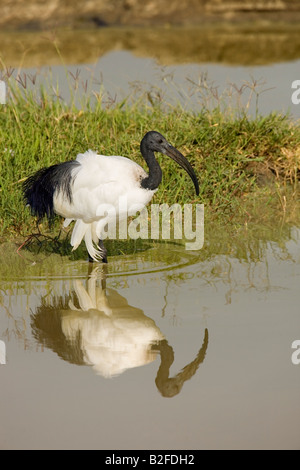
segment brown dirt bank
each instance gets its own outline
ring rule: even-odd
[[[55,34],[51,32],[32,31],[0,32],[0,60],[8,67],[38,67],[44,65],[52,65],[61,64],[62,57],[65,64],[95,63],[103,55],[113,50],[127,50],[140,57],[154,57],[160,64],[167,65],[190,63],[219,63],[235,65],[254,65],[269,64],[300,59],[300,41],[299,26],[282,24],[272,25],[233,25],[211,24],[200,26],[145,27],[117,27],[101,28],[93,30],[87,29],[78,31],[71,28],[57,30]],[[55,46],[59,49],[60,57]]]
[[[229,20],[234,21],[253,20],[258,18],[271,21],[277,20],[293,22],[300,20],[300,0],[249,0],[245,2],[241,0],[88,0],[1,0],[0,30],[33,29],[41,29],[68,26],[73,27],[115,25],[137,26],[168,24],[197,24],[209,21]]]

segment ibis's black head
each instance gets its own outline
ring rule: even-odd
[[[180,165],[189,175],[194,183],[196,194],[199,195],[199,184],[195,173],[192,167],[186,158],[175,148],[167,141],[163,135],[158,132],[154,131],[149,131],[144,137],[141,142],[141,152],[145,159],[149,167],[149,176],[144,185],[145,188],[147,183],[148,185],[151,178],[151,166],[154,165],[154,156],[153,152],[159,152],[168,156]],[[156,166],[156,172],[158,170]]]

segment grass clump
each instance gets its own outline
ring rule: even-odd
[[[180,171],[171,160],[158,156],[163,172],[163,180],[155,199],[155,203],[205,203],[207,217],[225,217],[229,220],[244,221],[261,215],[261,209],[272,208],[272,214],[296,214],[295,206],[299,201],[300,148],[300,126],[284,116],[273,114],[251,118],[244,113],[237,115],[222,113],[219,107],[212,110],[204,109],[197,113],[185,110],[179,106],[166,109],[161,100],[154,100],[146,94],[134,104],[118,103],[105,104],[101,94],[95,94],[92,101],[86,101],[83,107],[64,103],[57,93],[53,98],[42,89],[37,95],[26,89],[21,92],[19,87],[11,86],[10,95],[6,105],[0,105],[0,236],[2,240],[17,235],[27,235],[35,229],[36,223],[31,216],[29,209],[24,207],[22,192],[22,183],[27,177],[40,168],[75,158],[78,153],[92,149],[101,154],[126,156],[144,165],[139,149],[140,140],[148,130],[158,130],[189,159],[199,179],[200,195],[196,198],[193,186],[185,172]]]

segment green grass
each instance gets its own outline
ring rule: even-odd
[[[219,105],[215,110],[204,109],[198,113],[183,110],[181,106],[167,107],[161,100],[152,98],[146,93],[130,106],[126,101],[108,106],[103,104],[103,97],[100,93],[92,102],[87,99],[82,107],[67,105],[60,100],[49,96],[44,90],[36,93],[11,84],[9,101],[0,107],[0,236],[2,241],[17,236],[26,236],[36,229],[36,222],[24,204],[22,194],[22,183],[27,177],[40,168],[75,158],[77,154],[90,148],[100,153],[126,156],[145,166],[139,150],[140,140],[148,130],[158,130],[190,160],[200,181],[200,195],[196,198],[193,185],[187,174],[179,169],[174,162],[158,155],[163,171],[163,181],[155,197],[154,203],[204,203],[207,217],[224,222],[248,223],[256,219],[264,220],[283,216],[289,220],[298,219],[300,156],[300,125],[279,114],[249,118],[245,111],[237,114],[221,112]],[[45,231],[48,224],[43,223],[41,227]]]

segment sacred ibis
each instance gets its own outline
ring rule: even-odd
[[[155,157],[154,152],[159,152],[168,156],[180,165],[188,174],[194,183],[196,194],[199,195],[199,184],[195,173],[188,160],[157,131],[149,131],[143,138],[140,145],[141,153],[145,160],[149,170],[148,175],[141,166],[126,157],[97,155],[94,151],[89,150],[83,154],[78,154],[76,160],[53,165],[39,170],[25,181],[23,189],[26,204],[30,206],[32,214],[40,218],[45,216],[50,219],[56,214],[65,218],[64,224],[66,228],[72,221],[76,221],[70,238],[74,251],[84,238],[90,260],[107,262],[107,252],[103,243],[103,232],[111,217],[123,218],[132,215],[146,206],[150,202],[162,179],[162,171]],[[126,207],[119,204],[120,198],[126,199]],[[113,211],[105,210],[113,207]]]

